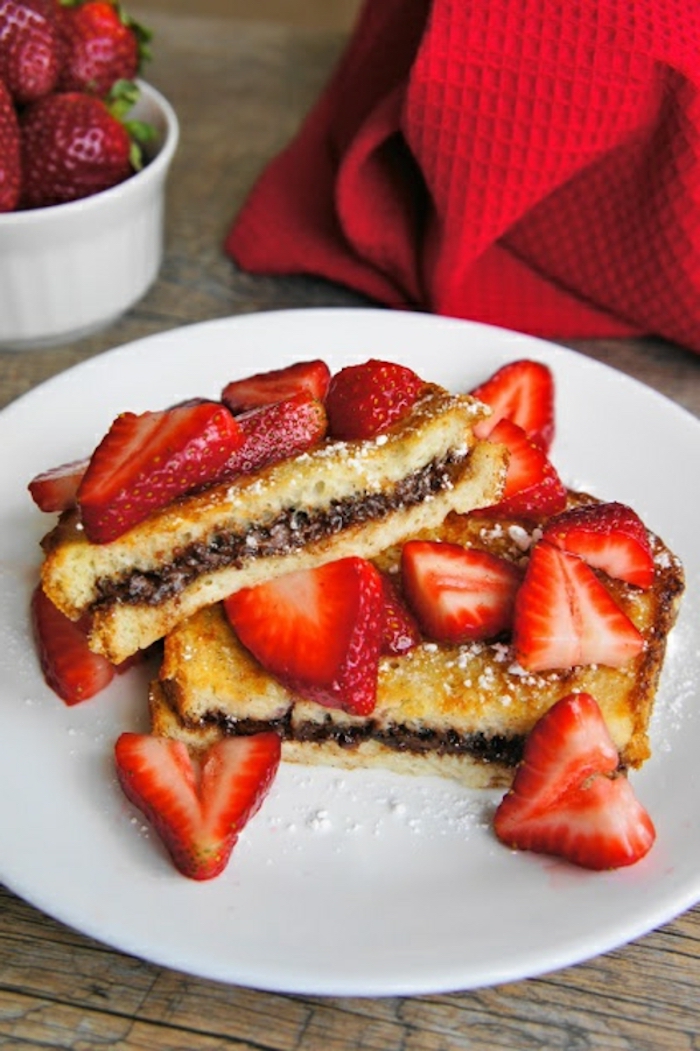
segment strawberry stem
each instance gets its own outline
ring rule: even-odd
[[[130,154],[130,161],[135,172],[141,170],[144,164],[143,153],[143,147],[156,139],[156,129],[148,123],[137,119],[126,119],[140,97],[139,85],[132,81],[120,80],[113,85],[105,101],[109,113],[122,123],[129,135],[131,141]]]

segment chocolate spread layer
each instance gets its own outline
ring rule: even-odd
[[[284,740],[320,744],[331,742],[344,749],[353,750],[366,741],[375,741],[392,750],[420,755],[430,753],[438,755],[467,756],[485,762],[499,763],[512,768],[522,760],[524,740],[522,736],[487,735],[482,732],[462,735],[453,729],[439,730],[428,728],[417,729],[397,724],[380,728],[371,718],[362,723],[341,725],[329,717],[321,721],[310,721],[294,725],[291,721],[291,708],[286,715],[274,721],[237,720],[223,714],[212,714],[205,722],[220,726],[226,734],[240,736],[274,729]]]
[[[294,727],[293,740],[320,743],[330,740],[343,748],[351,749],[366,740],[372,740],[395,751],[417,754],[431,753],[454,756],[466,755],[483,761],[500,763],[513,767],[521,760],[524,738],[510,738],[500,735],[487,736],[483,733],[461,734],[454,730],[416,729],[401,725],[379,728],[370,721],[364,725],[340,726],[329,721],[321,723],[311,722]]]
[[[449,457],[427,465],[401,480],[388,492],[370,493],[331,502],[324,510],[308,511],[293,507],[285,510],[269,524],[253,526],[244,533],[217,532],[205,542],[199,541],[175,551],[171,560],[156,570],[142,571],[134,570],[121,579],[103,578],[96,583],[98,597],[92,609],[115,603],[155,606],[178,594],[203,573],[234,567],[239,568],[252,559],[286,554],[355,525],[384,518],[397,509],[416,505],[451,486],[454,467],[459,460]]]

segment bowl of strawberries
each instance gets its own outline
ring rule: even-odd
[[[80,339],[116,320],[145,294],[159,272],[163,254],[166,180],[180,135],[176,114],[166,98],[139,76],[150,54],[150,34],[112,0],[0,0],[0,348],[17,350],[47,347]]]

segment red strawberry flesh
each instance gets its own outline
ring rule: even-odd
[[[555,394],[553,374],[547,365],[533,360],[522,359],[505,364],[486,381],[472,390],[471,394],[491,407],[493,414],[474,429],[477,436],[483,438],[488,436],[496,424],[503,418],[509,419],[523,429],[530,440],[547,453],[553,442],[555,427]]]
[[[22,107],[52,92],[56,87],[62,57],[57,24],[57,6],[53,0],[0,0],[0,80],[4,82],[16,105]]]
[[[115,675],[115,667],[104,657],[90,651],[86,634],[81,625],[70,620],[54,605],[39,586],[33,593],[31,605],[31,620],[40,663],[45,680],[50,687],[66,704],[71,706],[82,702],[96,695],[109,685]]]
[[[23,173],[21,204],[28,208],[46,207],[85,198],[121,183],[134,173],[131,138],[124,124],[109,112],[102,100],[80,92],[62,92],[44,96],[25,108],[20,121],[22,169]]]
[[[280,759],[281,739],[274,733],[224,739],[211,746],[202,758],[201,765],[192,759],[184,743],[152,735],[125,732],[116,741],[115,752],[117,775],[125,795],[143,813],[159,834],[178,870],[188,878],[206,880],[218,876],[226,867],[240,832],[260,807],[275,777]]]
[[[222,400],[235,415],[241,413],[290,398],[298,394],[305,394],[318,401],[324,401],[330,379],[330,371],[326,363],[319,359],[314,360],[298,362],[282,368],[252,375],[229,383],[222,392]]]
[[[33,478],[28,487],[31,496],[35,503],[43,512],[60,512],[74,505],[76,500],[77,491],[89,462],[85,459],[68,463],[41,473]]]
[[[333,438],[343,440],[355,440],[368,439],[382,433],[405,416],[411,409],[425,387],[424,381],[411,369],[394,363],[371,359],[365,363],[344,368],[332,377],[326,398],[326,405],[329,421],[329,432]]]
[[[500,501],[487,511],[536,519],[550,516],[564,510],[567,498],[567,491],[556,470],[545,452],[529,439],[521,427],[504,417],[495,425],[488,436],[488,441],[506,446],[509,454],[505,485]]]
[[[619,759],[598,704],[588,693],[569,694],[556,703],[536,724],[527,739],[522,762],[517,771],[511,788],[499,805],[494,820],[495,833],[509,847],[560,856],[580,866],[596,870],[613,869],[633,864],[647,854],[655,840],[655,829],[647,812],[637,799],[626,776],[618,770]]]
[[[544,529],[543,538],[557,546],[580,556],[591,566],[602,570],[610,576],[641,588],[650,588],[654,578],[654,559],[648,532],[639,516],[629,506],[616,502],[591,504],[562,513],[551,520]]]
[[[0,213],[12,211],[17,207],[20,197],[21,179],[20,130],[17,116],[12,99],[1,78],[0,80]]]
[[[88,92],[104,98],[118,80],[134,80],[140,69],[143,55],[142,43],[150,36],[149,32],[132,20],[119,5],[107,0],[90,0],[80,3],[68,3],[64,1],[59,8],[59,26],[63,56],[59,81],[59,90]]]
[[[117,417],[107,434],[94,452],[78,491],[78,501],[86,534],[92,542],[105,543],[117,538],[153,512],[166,506],[177,497],[216,481],[222,469],[242,442],[240,429],[227,409],[217,403],[201,402],[158,412],[124,413]]]
[[[512,563],[489,552],[442,541],[412,540],[403,545],[401,564],[403,588],[409,604],[424,634],[437,641],[452,644],[461,644],[471,640],[495,638],[511,628],[515,596],[522,579],[521,571]]]
[[[267,671],[289,688],[308,700],[361,715],[368,715],[375,707],[378,664],[383,632],[384,605],[382,584],[378,569],[363,558],[349,557],[313,569],[286,574],[263,584],[239,590],[226,600],[225,606],[228,617],[240,640]]]
[[[380,573],[383,591],[384,611],[381,653],[387,655],[396,655],[406,653],[415,647],[421,640],[420,630],[415,619],[409,610],[404,600],[397,583],[385,572]]]
[[[254,472],[269,464],[311,449],[324,438],[327,430],[327,417],[323,403],[303,391],[287,399],[259,407],[236,416],[236,421],[241,431],[241,443],[222,470],[221,480],[227,480],[238,474]]]
[[[524,580],[516,596],[513,629],[513,643],[517,659],[522,666],[531,671],[570,668],[579,665],[601,664],[613,667],[622,667],[641,653],[644,647],[644,638],[593,571],[583,560],[544,541],[539,541],[532,549]]]

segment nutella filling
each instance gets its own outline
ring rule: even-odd
[[[270,523],[252,527],[244,533],[217,532],[205,542],[196,542],[176,552],[170,562],[154,570],[145,571],[133,570],[122,579],[102,578],[96,584],[98,596],[92,608],[118,603],[155,606],[178,594],[203,573],[231,567],[239,568],[252,559],[284,555],[328,536],[339,533],[350,526],[381,519],[398,509],[418,505],[434,494],[451,488],[454,468],[463,460],[455,457],[449,457],[429,464],[401,480],[389,492],[369,493],[332,502],[322,510],[287,509]]]
[[[344,749],[352,750],[365,741],[375,741],[392,750],[420,755],[430,753],[442,756],[468,756],[479,761],[502,764],[513,769],[522,759],[524,740],[523,736],[488,735],[481,732],[462,735],[453,729],[439,730],[428,728],[418,729],[396,724],[380,728],[372,719],[356,724],[339,724],[329,718],[292,725],[291,708],[287,714],[274,721],[236,720],[222,713],[210,715],[204,723],[218,725],[226,734],[238,736],[273,730],[280,734],[283,740],[320,744],[331,742]]]
[[[322,743],[329,740],[344,748],[352,749],[365,740],[372,740],[394,751],[422,754],[431,753],[439,755],[466,756],[486,762],[496,762],[511,767],[515,767],[522,757],[524,738],[510,738],[500,735],[488,736],[483,733],[461,734],[454,730],[416,729],[400,725],[391,725],[381,729],[370,722],[361,726],[340,726],[329,722],[322,724],[311,722],[296,727],[292,736],[295,741]]]

